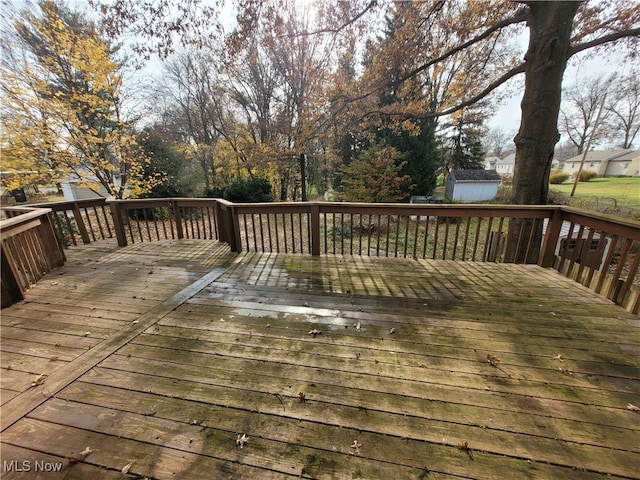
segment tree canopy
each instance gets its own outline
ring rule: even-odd
[[[125,119],[122,109],[122,71],[114,56],[114,51],[100,34],[96,25],[75,12],[52,1],[44,0],[37,11],[24,10],[14,21],[13,48],[5,52],[2,63],[1,84],[5,100],[2,111],[3,121],[3,168],[16,172],[20,182],[30,182],[19,172],[47,173],[55,182],[67,177],[97,191],[101,185],[108,194],[120,198],[129,193],[134,195],[152,187],[158,177],[142,178],[142,171],[146,158],[137,145],[135,133]]]
[[[522,121],[515,142],[514,203],[545,204],[552,157],[559,138],[558,124],[564,73],[570,59],[579,55],[608,55],[613,48],[630,63],[637,55],[640,30],[640,5],[628,0],[564,2],[458,0],[402,2],[310,0],[302,3],[291,0],[178,1],[92,0],[97,13],[93,37],[106,47],[104,57],[113,63],[113,52],[98,32],[108,33],[112,39],[134,45],[134,52],[145,58],[155,55],[169,59],[152,95],[154,109],[148,119],[168,135],[193,165],[184,171],[200,171],[204,191],[254,176],[269,178],[278,198],[298,198],[302,185],[308,182],[316,194],[341,186],[346,168],[376,144],[393,147],[402,154],[400,176],[411,177],[406,193],[428,193],[437,174],[452,168],[477,166],[487,148],[480,140],[486,136],[486,123],[500,102],[491,94],[504,85],[502,95],[521,94]],[[633,105],[618,95],[616,99],[621,124],[627,125],[626,145],[634,134]],[[120,107],[114,106],[94,107],[96,112],[109,112],[110,117],[100,119],[101,131],[110,125],[126,126]],[[41,118],[57,105],[46,96],[30,95],[34,100],[28,112]],[[110,84],[102,87],[101,101],[116,99],[122,81],[115,68]],[[109,159],[113,166],[116,152],[124,160],[127,142],[117,142],[123,154],[110,146]],[[524,90],[517,93],[509,80],[524,77]],[[64,153],[89,158],[80,144]],[[37,147],[56,145],[42,134]],[[106,143],[105,138],[91,147],[98,152]],[[523,49],[522,39],[528,32],[529,44]],[[32,129],[43,128],[31,119]],[[38,57],[33,49],[28,58]]]

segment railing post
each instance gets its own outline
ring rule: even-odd
[[[311,221],[311,250],[312,256],[320,256],[320,206],[316,203],[310,204],[311,210],[310,209]]]
[[[174,221],[176,226],[177,236],[178,239],[183,239],[184,237],[183,224],[182,217],[180,213],[180,209],[177,201],[173,200],[172,199],[171,203],[173,211]]]
[[[222,242],[229,243],[229,236],[227,228],[226,210],[223,207],[222,203],[216,198],[214,207],[215,213],[215,220],[217,227],[218,236],[218,240]]]
[[[74,219],[78,228],[81,237],[84,244],[88,244],[91,243],[88,233],[77,202],[73,202],[73,211]]]
[[[63,247],[58,242],[49,214],[44,214],[41,218],[41,223],[38,228],[38,232],[49,269],[61,266],[64,264],[65,258]]]
[[[555,260],[555,249],[559,239],[563,221],[562,211],[559,206],[553,213],[552,217],[550,217],[548,222],[538,263],[542,267],[553,267]]]
[[[240,234],[239,219],[236,210],[232,203],[227,206],[228,230],[230,247],[232,252],[240,253],[242,250],[242,244]]]
[[[0,245],[1,267],[1,307],[7,307],[24,299],[24,295],[22,287],[18,277],[18,274],[13,263],[8,257],[5,249]]]
[[[122,212],[119,206],[119,200],[115,200],[110,202],[109,201],[109,205],[111,213],[115,231],[119,247],[123,247],[127,246],[127,240],[125,231],[124,224],[122,217]]]

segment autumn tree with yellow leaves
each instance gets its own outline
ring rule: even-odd
[[[9,178],[17,179],[21,184],[37,182],[43,176],[58,182],[67,177],[85,187],[98,191],[101,185],[113,197],[137,196],[161,181],[159,176],[143,177],[143,167],[148,160],[138,146],[132,125],[125,121],[123,112],[121,67],[114,59],[114,52],[101,37],[97,26],[62,4],[46,0],[35,11],[25,10],[19,13],[12,24],[13,32],[4,32],[12,46],[3,57],[1,82],[4,99],[2,106],[2,132],[3,170],[16,173]]]

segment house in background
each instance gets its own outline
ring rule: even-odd
[[[599,177],[632,176],[636,176],[640,175],[640,151],[630,149],[620,150],[590,151],[586,154],[583,170],[593,171],[597,173]],[[582,153],[565,161],[563,169],[563,172],[572,176],[579,170],[583,155]]]
[[[505,176],[512,177],[514,173],[515,161],[515,153],[512,153],[503,159],[496,162],[495,167],[495,171],[501,176]]]
[[[484,159],[484,168],[487,170],[494,170],[496,169],[496,165],[500,158],[496,156],[489,156]]]
[[[475,202],[488,201],[495,198],[501,181],[500,175],[494,170],[466,170],[458,169],[452,171],[447,178],[445,189],[445,197],[448,199],[463,202]]]
[[[65,201],[88,200],[86,199],[105,198],[109,196],[104,186],[100,185],[98,192],[82,186],[77,182],[68,180],[61,183],[63,193]]]

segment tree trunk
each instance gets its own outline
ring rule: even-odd
[[[546,205],[549,185],[549,178],[555,145],[559,141],[558,122],[560,107],[563,75],[569,58],[570,42],[574,18],[580,2],[533,2],[526,2],[530,10],[528,24],[530,35],[529,47],[525,57],[525,88],[521,105],[522,117],[519,131],[515,138],[516,152],[512,203],[522,205]],[[534,233],[534,247],[528,258],[524,258],[533,223],[525,220],[515,220],[514,232],[522,232],[519,249],[517,237],[508,239],[505,261],[537,263],[538,253],[542,240],[542,224]],[[522,221],[527,222],[521,231]]]
[[[580,3],[572,1],[558,2],[527,2],[530,9],[528,24],[530,33],[529,47],[525,57],[525,89],[521,104],[522,118],[519,131],[515,138],[516,152],[514,179],[513,204],[546,204],[547,199],[549,174],[555,146],[560,137],[558,130],[558,120],[561,98],[562,80],[569,56],[573,20]]]

